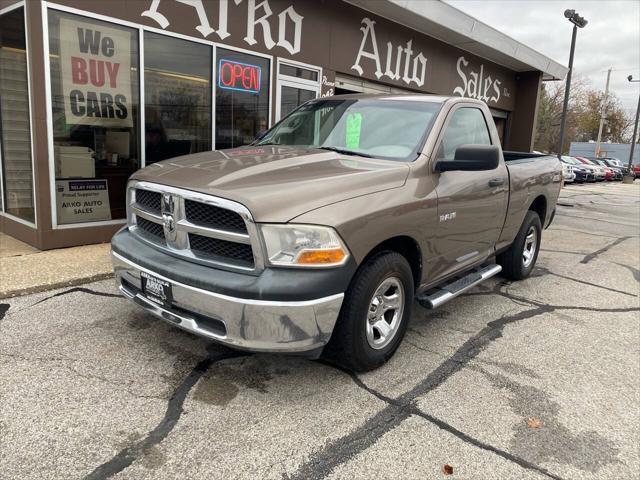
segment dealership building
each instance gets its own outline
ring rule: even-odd
[[[59,0],[55,2],[0,0],[0,230],[41,249],[46,249],[107,241],[125,222],[127,177],[143,166],[175,156],[244,145],[308,99],[351,93],[427,93],[473,97],[485,101],[492,111],[504,149],[531,151],[541,81],[563,79],[567,68],[441,1],[363,0]]]

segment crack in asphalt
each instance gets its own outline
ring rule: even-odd
[[[51,299],[62,296],[72,293],[79,292],[86,293],[91,295],[107,297],[116,298],[123,298],[122,295],[105,292],[101,292],[84,287],[74,287],[67,290],[60,292],[56,293],[38,301],[29,307],[32,307],[45,302]]]
[[[609,220],[605,220],[601,218],[595,217],[588,217],[576,215],[568,215],[565,213],[557,213],[557,216],[562,217],[575,218],[583,220],[591,220],[602,223],[607,223],[615,225],[632,227],[636,227],[636,225],[631,223],[618,222],[614,222]]]
[[[615,246],[633,237],[625,236],[617,239],[609,244],[598,250],[594,252],[588,254],[584,256],[585,257],[579,263],[586,264],[591,261]]]
[[[604,309],[587,307],[547,305],[508,294],[502,294],[511,296],[516,300],[525,300],[537,306],[511,315],[506,314],[496,320],[490,322],[479,332],[469,339],[448,358],[432,371],[416,386],[395,399],[379,412],[370,418],[362,425],[347,435],[327,443],[324,448],[310,455],[307,461],[299,467],[293,475],[283,477],[292,480],[311,480],[324,478],[339,466],[347,462],[358,454],[374,445],[382,436],[397,427],[415,411],[409,407],[412,402],[437,388],[456,373],[462,370],[469,362],[475,358],[492,342],[502,337],[505,326],[558,310],[582,310],[613,313],[640,311],[638,307],[626,308],[610,308]],[[447,428],[443,423],[442,428]]]
[[[210,355],[196,364],[190,373],[175,390],[168,401],[164,417],[157,426],[138,442],[121,450],[113,457],[93,470],[84,478],[91,480],[100,480],[109,478],[129,467],[147,451],[152,447],[163,441],[176,425],[183,412],[183,406],[186,398],[191,389],[213,364],[225,360],[246,355],[240,352],[229,351],[218,355]]]
[[[22,312],[54,298],[77,292],[86,293],[91,295],[114,298],[119,298],[124,299],[123,295],[106,292],[102,292],[94,290],[84,287],[74,287],[60,292],[59,292],[44,298],[32,304],[23,307],[17,310],[12,310],[12,315]],[[0,320],[2,320],[3,315],[1,315]],[[1,306],[6,304],[0,304]],[[0,309],[0,314],[2,313]]]
[[[453,435],[463,441],[478,448],[491,452],[526,469],[535,471],[555,480],[561,480],[561,478],[545,469],[522,458],[503,450],[481,441],[459,430],[448,423],[436,417],[425,412],[417,407],[413,401],[407,403],[403,403],[387,396],[366,384],[355,372],[327,362],[321,362],[345,373],[350,376],[353,381],[357,386],[386,403],[388,407],[396,410],[396,416],[403,416],[405,419],[412,415],[420,417],[439,428]]]
[[[123,392],[137,398],[167,400],[166,396],[138,394],[130,390],[129,387],[124,384],[99,375],[82,372],[69,365],[60,364],[59,366],[80,377],[88,380],[90,379],[97,380],[112,386]],[[67,362],[81,362],[84,360],[64,357],[36,357],[0,352],[0,356],[4,357],[11,358],[17,361],[36,362],[51,363],[58,362],[62,363]],[[133,379],[129,384],[134,383]]]
[[[4,318],[7,312],[10,308],[10,304],[5,303],[1,303],[0,306],[0,321]]]
[[[635,297],[639,294],[632,293],[617,289],[605,286],[582,280],[556,273],[551,271],[545,267],[540,266],[536,269],[543,272],[543,274],[549,275],[561,278],[572,281],[578,283],[613,292],[625,295]]]
[[[613,235],[608,235],[599,233],[595,233],[577,229],[551,227],[547,229],[548,231],[559,232],[570,232],[579,233],[587,235],[592,236],[607,238],[618,238],[617,236]]]
[[[640,270],[632,266],[619,263],[616,263],[616,264],[629,270],[632,274],[634,278],[637,282],[640,282]]]

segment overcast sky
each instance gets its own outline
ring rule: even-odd
[[[631,75],[640,80],[640,0],[576,0],[572,1],[556,0],[444,0],[453,6],[512,37],[564,65],[568,65],[572,24],[562,16],[565,9],[574,9],[589,22],[585,28],[579,29],[574,60],[574,73],[588,78],[594,87],[604,90],[606,81],[606,70],[612,66],[610,90],[615,93],[629,112],[635,113],[640,91],[640,83],[629,83],[626,76]]]

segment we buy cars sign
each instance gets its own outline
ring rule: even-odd
[[[129,127],[133,126],[131,103],[131,33],[121,30],[84,22],[62,18],[60,22],[60,59],[66,124],[96,125],[108,127]]]

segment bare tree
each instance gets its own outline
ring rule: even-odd
[[[604,98],[604,92],[593,88],[585,78],[578,76],[572,81],[562,153],[568,153],[571,141],[596,141],[601,109]],[[542,87],[538,109],[536,133],[534,144],[536,150],[556,153],[559,134],[565,86],[562,82],[545,82]],[[603,141],[621,142],[630,141],[630,131],[633,121],[625,112],[615,94],[610,93],[607,102],[605,125],[603,132]]]

